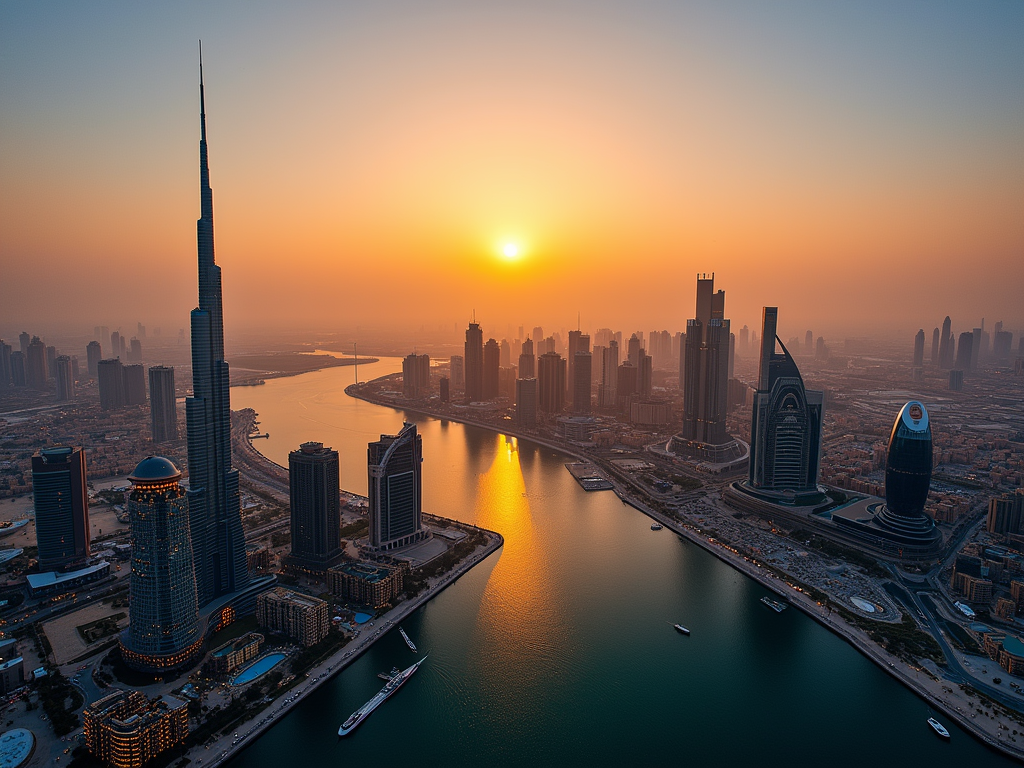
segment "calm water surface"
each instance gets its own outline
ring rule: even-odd
[[[424,509],[502,532],[506,546],[403,622],[408,633],[428,660],[411,681],[346,739],[336,737],[338,725],[382,687],[376,673],[407,666],[417,658],[394,631],[290,713],[231,763],[232,768],[349,765],[668,765],[849,766],[878,765],[1012,765],[948,722],[952,741],[943,744],[927,727],[928,707],[842,641],[794,609],[777,615],[758,601],[765,589],[667,530],[652,532],[647,517],[623,505],[611,492],[584,493],[564,468],[565,458],[548,449],[470,427],[377,406],[347,397],[342,390],[354,380],[352,368],[336,368],[232,390],[233,408],[253,407],[271,438],[257,444],[272,459],[287,466],[287,453],[306,440],[322,441],[340,451],[343,488],[366,493],[366,442],[399,431],[403,418],[415,422],[423,436]],[[359,367],[361,381],[401,369],[397,359]],[[675,621],[689,626],[694,634],[683,638],[670,627]]]

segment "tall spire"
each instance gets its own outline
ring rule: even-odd
[[[201,127],[200,154],[201,192],[201,211],[200,230],[204,221],[208,227],[208,250],[204,249],[202,233],[200,237],[200,261],[203,262],[204,256],[208,256],[210,265],[214,262],[213,243],[213,219],[212,190],[210,185],[205,106],[205,98],[202,59],[202,48],[200,39],[199,46],[200,93]]]
[[[202,44],[200,39],[199,44],[199,60],[200,82],[201,117],[201,140],[205,142],[206,136],[205,103],[202,57]]]

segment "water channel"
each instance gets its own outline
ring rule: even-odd
[[[945,744],[927,727],[928,706],[841,640],[793,608],[778,615],[758,601],[766,591],[719,560],[666,530],[652,532],[649,519],[623,504],[610,492],[585,493],[564,468],[565,458],[552,450],[476,428],[365,403],[343,394],[354,375],[352,368],[334,368],[232,390],[232,408],[254,407],[269,438],[256,445],[273,460],[287,466],[287,453],[306,440],[322,441],[340,451],[343,488],[366,493],[366,442],[400,429],[403,419],[415,422],[423,437],[424,509],[502,532],[506,546],[403,622],[406,630],[428,659],[415,677],[346,739],[336,737],[338,724],[382,687],[376,673],[410,665],[416,658],[395,631],[309,697],[230,763],[233,768],[277,768],[288,765],[650,765],[945,765],[1012,765],[943,718],[953,735]],[[358,367],[360,381],[400,370],[398,359]],[[690,638],[675,633],[674,621],[692,628]]]

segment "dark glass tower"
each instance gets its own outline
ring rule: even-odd
[[[424,538],[425,533],[422,528],[421,485],[422,438],[418,435],[415,424],[405,423],[397,436],[382,435],[380,440],[368,445],[369,540],[372,548],[386,550],[406,546]]]
[[[158,673],[184,666],[193,661],[201,650],[203,638],[200,632],[195,573],[189,529],[189,511],[185,493],[180,484],[181,472],[167,458],[150,456],[139,463],[129,479],[133,486],[128,502],[132,550],[130,585],[130,625],[121,638],[122,654],[126,662],[135,668]]]
[[[221,269],[215,262],[212,192],[209,176],[204,89],[200,59],[201,137],[200,141],[201,215],[197,223],[199,306],[191,312],[191,340],[194,395],[186,400],[189,482],[189,517],[200,607],[221,596],[238,591],[248,585],[243,529],[241,524],[238,473],[231,465],[231,436],[228,364],[225,360],[222,306]]]
[[[885,508],[874,518],[877,524],[890,532],[896,540],[912,544],[927,543],[939,539],[940,535],[933,522],[924,512],[929,490],[932,467],[932,435],[928,413],[920,402],[910,400],[898,413],[891,431],[887,455],[885,479]]]
[[[318,442],[307,442],[289,454],[290,508],[291,514],[291,550],[289,562],[296,569],[308,571],[324,571],[341,557],[340,514],[340,464],[338,452]]]
[[[57,568],[84,561],[89,555],[90,534],[86,464],[84,451],[77,447],[55,447],[43,449],[32,458],[32,473],[39,566],[41,570]]]
[[[480,401],[484,398],[484,355],[483,334],[477,322],[471,322],[466,332],[464,365],[465,369],[465,401],[468,403]]]

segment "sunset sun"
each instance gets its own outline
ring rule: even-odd
[[[502,253],[505,258],[509,260],[514,260],[518,258],[520,254],[520,249],[517,243],[507,242],[502,246]]]

